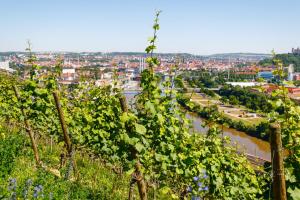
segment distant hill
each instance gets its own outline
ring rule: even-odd
[[[242,58],[258,60],[261,60],[266,58],[270,58],[271,56],[271,54],[254,53],[224,53],[220,54],[213,54],[206,57],[220,59],[226,59],[233,58],[231,59]]]
[[[290,54],[278,54],[277,53],[276,58],[279,59],[283,61],[284,66],[289,66],[287,65],[293,64],[296,72],[300,72],[300,55],[292,54],[288,53]],[[265,66],[269,66],[274,64],[271,58],[267,58],[259,62],[259,64]]]
[[[164,57],[174,58],[175,57],[180,57],[188,59],[190,58],[193,59],[221,59],[219,60],[226,59],[240,59],[244,60],[257,61],[262,60],[266,58],[270,58],[271,56],[270,54],[250,53],[225,53],[219,54],[205,55],[198,55],[187,53],[154,53],[154,55]],[[73,57],[72,56],[76,57],[82,55],[88,55],[97,56],[101,55],[116,56],[139,56],[143,57],[147,56],[145,52],[34,52],[38,54],[45,53],[63,54],[69,56]],[[20,54],[24,54],[27,52],[0,52],[0,56],[6,56]]]

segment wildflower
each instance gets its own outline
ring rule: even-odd
[[[199,180],[199,178],[200,177],[196,176],[194,177],[193,178],[193,179],[195,182]]]
[[[201,182],[199,182],[197,183],[198,187],[202,187],[203,183]]]
[[[196,196],[192,196],[192,200],[201,200],[200,197]]]
[[[9,183],[8,190],[11,191],[15,191],[17,186],[17,183],[15,178],[11,178],[9,179]]]
[[[203,188],[204,191],[208,191],[208,186],[207,186]]]
[[[32,180],[30,179],[29,178],[26,182],[23,192],[23,197],[25,200],[28,196],[28,193],[29,189],[32,184]]]
[[[32,180],[30,179],[29,178],[26,182],[26,185],[31,185],[32,184]]]
[[[208,177],[207,173],[206,175],[205,173],[203,176],[204,179],[207,179]]]
[[[43,186],[41,185],[36,186],[34,188],[34,192],[33,196],[34,198],[38,198],[40,193],[42,192],[43,188]],[[42,194],[41,196],[43,196]]]

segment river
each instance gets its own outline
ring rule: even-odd
[[[237,147],[240,152],[244,152],[248,154],[250,154],[254,156],[257,156],[266,160],[270,160],[271,156],[270,150],[270,146],[268,142],[262,140],[255,137],[250,136],[243,132],[235,130],[236,129],[228,128],[224,127],[223,130],[224,132],[224,136],[228,136],[231,140],[232,144]],[[202,127],[202,126],[204,119],[200,118],[197,114],[190,112],[186,113],[187,118],[191,120],[193,124],[194,130],[201,133],[206,133],[208,129],[208,127]],[[130,102],[138,92],[139,91],[124,91],[124,93],[128,101]]]

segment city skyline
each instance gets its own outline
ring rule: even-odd
[[[296,10],[300,5],[296,0],[280,1],[267,0],[263,2],[256,0],[250,2],[233,0],[222,2],[216,0],[212,1],[198,1],[192,0],[188,2],[174,1],[167,0],[162,2],[156,0],[151,2],[134,0],[125,2],[116,0],[110,1],[96,1],[92,0],[88,2],[78,1],[68,1],[61,2],[56,0],[39,2],[35,0],[23,2],[14,0],[2,2],[3,10],[0,14],[0,23],[3,28],[0,37],[0,51],[24,51],[26,47],[26,42],[29,38],[33,45],[33,51],[106,52],[143,52],[147,42],[147,38],[152,35],[151,28],[154,12],[159,9],[163,11],[160,19],[161,29],[158,34],[158,53],[189,53],[199,55],[209,55],[219,53],[270,53],[273,48],[277,53],[290,52],[292,48],[300,47],[300,39],[297,38],[300,33],[300,28],[296,25],[300,15]]]

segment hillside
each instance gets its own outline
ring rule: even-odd
[[[300,72],[300,55],[290,54],[279,54],[274,57],[277,59],[281,59],[285,67],[291,64],[294,64],[295,70],[296,72]],[[265,66],[269,66],[274,64],[271,58],[267,58],[259,62],[259,64]]]

